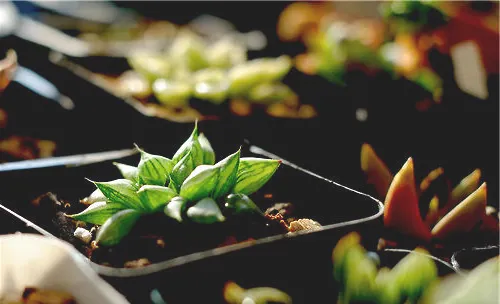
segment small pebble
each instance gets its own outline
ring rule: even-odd
[[[125,268],[138,268],[146,266],[151,264],[151,262],[146,258],[141,258],[136,260],[130,261],[128,261],[124,264]]]
[[[166,247],[164,246],[166,245],[164,240],[162,239],[157,239],[156,243],[158,247],[162,248]]]
[[[83,228],[79,227],[75,229],[74,236],[82,241],[86,244],[90,243],[90,242],[92,238],[92,234],[87,230]]]
[[[86,228],[87,223],[82,221],[77,221],[75,224],[76,227]],[[92,231],[91,232],[92,234]]]
[[[356,119],[363,122],[367,120],[368,115],[368,111],[366,109],[362,108],[358,108],[356,111]]]

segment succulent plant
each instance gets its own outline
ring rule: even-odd
[[[498,233],[499,229],[498,217],[488,215],[487,196],[487,183],[480,184],[481,172],[478,168],[461,180],[455,187],[451,188],[448,180],[444,178],[444,171],[441,167],[431,171],[422,181],[419,188],[415,182],[413,158],[409,158],[396,175],[392,174],[370,145],[365,143],[361,150],[361,167],[366,176],[368,184],[373,185],[379,197],[385,200],[384,217],[384,225],[388,228],[394,229],[408,236],[427,242],[433,240],[448,240],[469,233],[478,229],[483,232]],[[422,206],[428,206],[426,213]],[[421,208],[426,216],[421,215]]]
[[[142,215],[162,212],[168,217],[181,223],[187,221],[202,224],[209,224],[226,221],[221,209],[230,215],[249,212],[263,214],[248,196],[261,188],[275,173],[281,162],[277,160],[246,157],[240,157],[241,149],[215,163],[215,154],[207,138],[198,130],[197,123],[190,136],[170,159],[163,156],[148,153],[138,147],[141,157],[137,166],[115,163],[124,178],[106,182],[93,182],[97,188],[83,203],[91,204],[82,212],[68,216],[74,219],[100,226],[96,238],[97,244],[105,246],[116,245],[128,234]]]

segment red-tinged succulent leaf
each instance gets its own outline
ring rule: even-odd
[[[459,184],[454,187],[450,195],[449,201],[447,203],[440,211],[440,219],[451,210],[459,203],[465,199],[479,187],[479,183],[481,178],[481,172],[478,168],[470,174],[462,179]]]
[[[500,224],[498,218],[490,215],[485,214],[482,220],[482,223],[479,229],[480,231],[485,232],[489,232],[498,233],[500,230]]]
[[[419,189],[419,197],[420,203],[427,204],[433,197],[437,195],[440,203],[443,205],[448,201],[452,191],[450,182],[445,173],[443,167],[438,168],[433,170],[421,181]]]
[[[432,237],[442,239],[447,238],[447,237],[472,230],[482,219],[485,214],[485,210],[487,201],[487,190],[486,183],[483,183],[477,190],[472,193],[464,200],[443,217],[434,227],[432,230]]]
[[[385,164],[374,151],[370,144],[364,143],[361,148],[361,167],[366,176],[368,183],[374,186],[376,191],[380,198],[384,198],[386,195],[392,180],[393,180],[393,176]]]
[[[439,213],[439,198],[436,196],[434,196],[431,201],[430,200],[428,211],[425,220],[426,225],[430,228],[434,226],[438,219]]]
[[[430,229],[426,225],[420,215],[417,192],[415,182],[413,161],[411,156],[395,176],[390,186],[385,200],[384,221],[384,225],[388,228],[394,229],[404,234],[420,240],[427,241],[431,239]]]

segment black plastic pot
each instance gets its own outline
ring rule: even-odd
[[[167,282],[176,282],[180,287],[176,292],[193,285],[187,283],[194,277],[202,275],[206,281],[207,292],[218,292],[207,287],[214,282],[213,288],[218,288],[215,280],[209,279],[212,272],[220,274],[225,280],[222,269],[212,267],[214,261],[219,261],[229,271],[242,256],[249,260],[243,266],[248,267],[259,259],[261,267],[272,269],[290,268],[305,267],[302,263],[293,264],[291,258],[302,260],[302,253],[307,263],[316,263],[314,257],[318,251],[328,256],[328,252],[341,236],[352,230],[369,233],[375,241],[378,234],[383,207],[380,202],[366,195],[324,178],[283,160],[283,164],[272,179],[256,195],[272,192],[277,201],[292,201],[299,217],[312,218],[324,225],[323,230],[315,232],[272,236],[245,243],[194,253],[136,269],[123,269],[106,267],[92,263],[94,269],[108,280],[134,303],[144,303],[144,299],[153,288],[161,288]],[[48,191],[55,193],[62,199],[76,200],[88,195],[94,187],[83,179],[87,177],[102,180],[112,180],[119,175],[110,161],[101,163],[69,168],[61,167],[44,168],[6,172],[0,175],[0,179],[4,185],[11,185],[8,190],[2,193],[4,205],[40,226],[36,213],[30,211],[29,200]],[[242,156],[260,156],[263,150],[252,145],[243,147]],[[137,155],[119,161],[126,163],[135,163]],[[204,263],[203,274],[194,271],[199,263]],[[53,234],[55,230],[45,221],[44,229]],[[204,298],[201,293],[187,292],[189,296]],[[165,148],[166,155],[173,153],[173,147]],[[184,270],[175,270],[181,266]],[[21,185],[31,185],[26,188]]]
[[[356,230],[363,233],[364,246],[369,250],[375,250],[376,235],[364,229],[345,226],[339,228],[329,236],[322,232],[310,235],[253,246],[224,254],[212,256],[158,273],[147,274],[148,280],[159,282],[149,286],[139,277],[118,278],[104,274],[104,278],[116,288],[122,292],[133,289],[144,294],[131,301],[139,303],[140,299],[145,297],[152,292],[160,294],[166,303],[225,303],[223,299],[223,286],[228,281],[233,281],[245,288],[262,287],[272,287],[277,288],[289,294],[292,298],[294,303],[335,303],[338,297],[339,287],[332,274],[332,251],[339,238],[351,231]],[[392,267],[409,253],[406,249],[399,251],[384,251],[378,252],[381,262],[381,266]],[[455,273],[453,268],[446,262],[431,256],[435,261],[438,268],[438,275],[443,276]],[[150,303],[143,299],[141,303]]]
[[[489,259],[494,257],[500,255],[499,244],[482,247],[465,248],[458,251],[453,254],[451,258],[451,262],[454,269],[458,272],[464,272],[471,270],[482,263]]]

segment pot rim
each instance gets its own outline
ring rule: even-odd
[[[310,231],[305,230],[270,236],[258,239],[254,241],[244,242],[217,248],[200,251],[152,264],[139,268],[121,268],[105,266],[93,262],[82,254],[82,255],[94,270],[101,275],[111,277],[137,277],[144,276],[160,272],[171,268],[211,257],[223,255],[249,247],[258,246],[280,240],[291,239],[310,234],[319,233],[335,229],[357,225],[375,220],[383,215],[384,209],[383,203],[379,200],[367,194],[326,178],[284,159],[257,146],[249,144],[249,149],[252,153],[275,159],[280,159],[283,165],[286,165],[294,169],[328,183],[335,187],[339,187],[343,189],[365,197],[372,201],[377,208],[377,212],[369,216],[352,220],[322,226],[322,230]],[[49,232],[3,205],[0,200],[0,208],[4,210],[37,231],[41,234],[48,237],[59,239]]]

